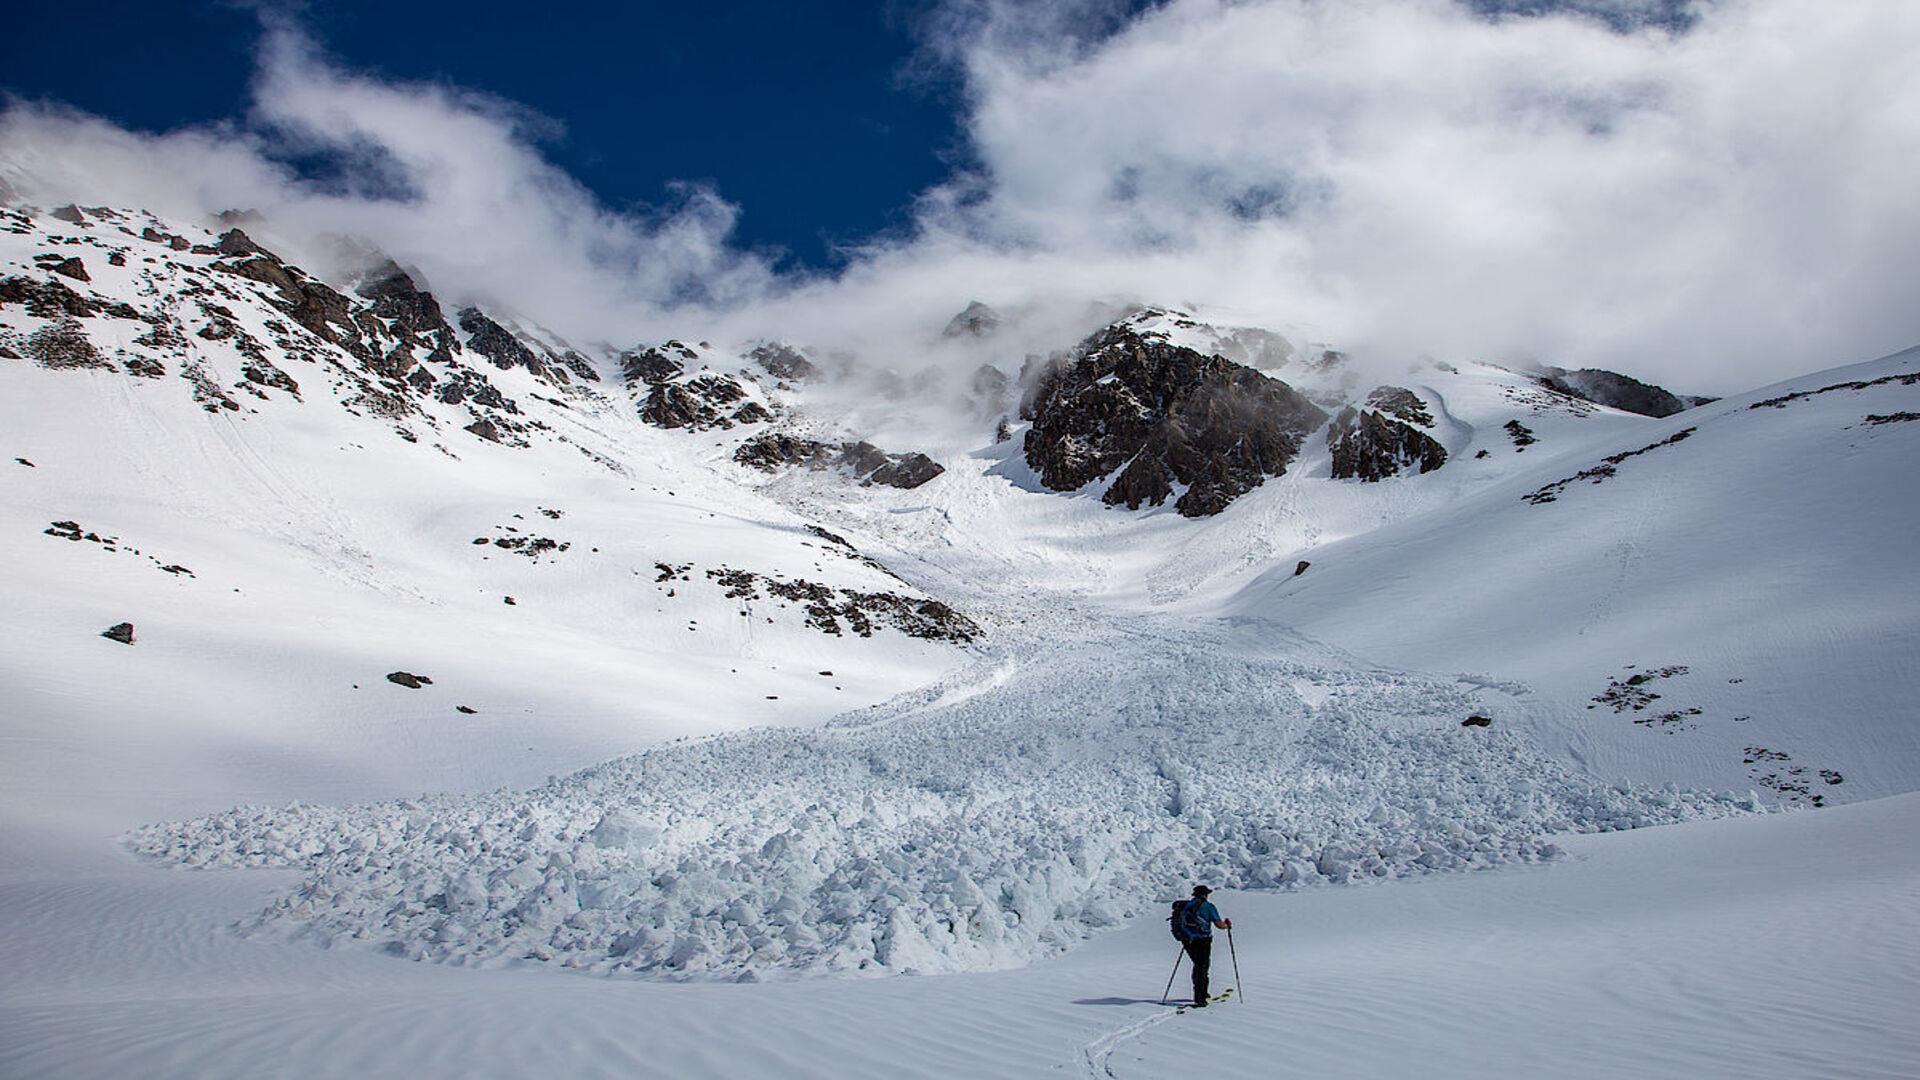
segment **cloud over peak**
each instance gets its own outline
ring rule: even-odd
[[[907,354],[972,297],[1010,309],[1081,311],[1090,298],[1215,305],[1250,321],[1311,324],[1341,343],[1381,355],[1539,359],[1628,370],[1691,390],[1731,390],[1920,340],[1910,292],[1920,264],[1920,206],[1911,197],[1911,161],[1920,160],[1920,7],[1897,0],[1834,5],[1808,0],[1580,0],[1576,3],[1428,0],[1176,0],[1139,12],[1100,0],[1042,7],[986,2],[943,6],[931,24],[965,86],[968,165],[918,199],[909,233],[870,242],[833,278],[788,277],[728,241],[737,210],[713,190],[689,185],[671,207],[610,208],[541,154],[553,123],[492,97],[442,85],[396,83],[345,70],[290,30],[268,34],[249,118],[152,137],[53,107],[14,102],[0,120],[0,166],[27,192],[188,212],[257,206],[287,243],[317,254],[330,234],[361,236],[426,274],[449,297],[501,302],[568,334],[618,341],[718,328]]]

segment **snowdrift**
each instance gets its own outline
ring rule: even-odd
[[[133,850],[184,865],[298,867],[304,883],[249,924],[252,932],[382,948],[398,956],[470,965],[530,961],[605,974],[752,979],[782,972],[918,973],[1021,965],[1131,916],[1157,910],[1188,881],[1277,888],[1377,880],[1554,858],[1553,834],[1637,827],[1760,808],[1754,798],[1595,784],[1508,732],[1463,726],[1473,687],[1375,670],[1282,632],[1145,619],[1119,632],[1085,620],[1021,642],[1019,667],[987,666],[824,730],[757,732],[668,745],[527,791],[341,807],[247,808],[133,832]]]

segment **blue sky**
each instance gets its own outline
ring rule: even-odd
[[[830,267],[839,264],[837,245],[904,226],[912,196],[946,176],[959,150],[954,78],[915,59],[917,8],[885,3],[570,4],[512,4],[333,0],[304,7],[298,22],[341,66],[392,80],[441,82],[494,94],[554,120],[557,129],[541,143],[548,157],[615,208],[669,201],[672,181],[706,182],[742,209],[734,239],[744,247],[783,250],[787,266]],[[231,3],[76,2],[13,6],[0,50],[0,88],[13,95],[64,102],[136,130],[153,132],[245,116],[261,27],[252,11]]]

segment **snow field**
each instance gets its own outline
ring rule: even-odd
[[[1369,670],[1308,643],[1196,623],[1145,619],[1126,633],[1087,628],[1085,641],[1030,642],[1014,672],[986,662],[938,686],[816,731],[755,731],[667,745],[525,791],[404,800],[353,807],[248,808],[133,831],[127,841],[137,853],[194,867],[301,867],[305,880],[246,925],[251,933],[373,946],[399,956],[470,966],[533,960],[597,974],[749,979],[780,973],[925,973],[1018,966],[1162,904],[1194,879],[1231,887],[1294,888],[1540,861],[1560,854],[1551,834],[1637,827],[1758,808],[1752,797],[1594,785],[1502,731],[1461,728],[1468,688],[1449,682]],[[1325,704],[1309,707],[1293,684],[1324,687]]]

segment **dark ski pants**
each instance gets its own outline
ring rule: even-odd
[[[1190,939],[1184,943],[1185,952],[1191,962],[1192,971],[1193,1001],[1197,1004],[1208,1000],[1212,937]]]

